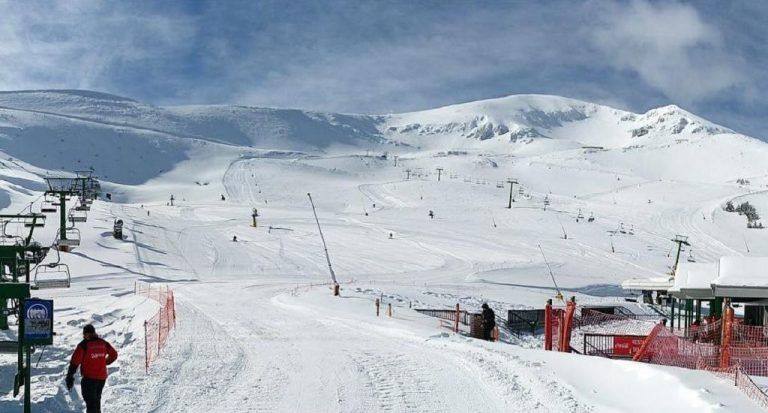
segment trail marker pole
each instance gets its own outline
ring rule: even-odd
[[[460,307],[459,303],[457,303],[455,309],[456,307],[456,311],[454,323],[454,332],[457,333],[459,332],[459,325],[460,311]]]
[[[376,316],[379,317],[380,309],[380,301],[377,297],[375,300]]]
[[[440,182],[441,178],[441,174],[443,170],[443,168],[441,167],[437,167],[436,170],[438,173],[438,180],[436,181]]]
[[[145,339],[145,373],[148,373],[149,360],[149,356],[148,351],[149,353],[148,344],[148,339],[147,335],[148,331],[148,324],[146,320],[144,321]]]

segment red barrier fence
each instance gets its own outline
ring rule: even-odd
[[[730,380],[753,401],[762,407],[768,409],[768,395],[749,376],[768,376],[768,326],[744,326],[741,320],[734,317],[733,308],[727,308],[723,319],[704,319],[701,324],[692,325],[685,338],[675,334],[662,322],[656,323],[648,319],[638,319],[618,314],[606,314],[567,302],[565,308],[554,308],[550,301],[545,308],[545,333],[544,346],[546,350],[567,351],[582,350],[584,354],[608,357],[632,357],[635,361],[709,371],[719,376]]]
[[[175,328],[176,323],[175,302],[173,291],[166,286],[143,283],[135,283],[135,293],[141,295],[145,296],[159,303],[161,307],[156,314],[144,322],[145,338],[145,370],[148,371],[150,363],[158,357],[160,351],[166,343],[171,330]]]

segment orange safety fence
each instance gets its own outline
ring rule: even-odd
[[[763,389],[754,382],[750,376],[768,376],[768,327],[744,325],[741,319],[734,318],[733,308],[726,309],[724,319],[707,318],[687,329],[684,337],[670,330],[660,316],[638,316],[622,314],[607,314],[568,302],[565,308],[553,308],[550,302],[545,308],[545,331],[544,346],[546,350],[567,351],[582,349],[586,354],[603,355],[610,357],[630,356],[636,361],[708,371],[720,377],[730,380],[753,401],[762,407],[768,409],[768,396]]]
[[[545,308],[545,329],[544,346],[546,350],[553,350],[566,352],[585,348],[585,336],[615,336],[636,341],[648,335],[661,316],[645,316],[614,314],[608,314],[568,302],[565,308],[554,308],[549,303]]]
[[[174,295],[172,290],[166,286],[143,283],[135,283],[135,292],[136,294],[145,296],[159,303],[161,307],[154,316],[144,322],[145,338],[145,370],[148,371],[149,365],[158,357],[161,350],[165,345],[172,329],[174,329],[176,324],[175,301]]]

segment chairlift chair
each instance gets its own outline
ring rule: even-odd
[[[518,194],[521,195],[523,195],[524,194],[524,190],[521,186],[518,190]]]
[[[74,209],[77,211],[82,211],[80,212],[86,211],[90,211],[90,205],[86,202],[81,202],[81,203],[77,205]]]
[[[593,213],[590,213],[590,215],[588,219],[588,222],[594,222],[595,218]]]
[[[87,220],[87,214],[83,211],[70,211],[69,215],[68,220],[74,224],[74,223],[79,222],[86,222]],[[77,213],[80,212],[82,213]]]
[[[24,227],[29,228],[36,227],[34,228],[44,227],[45,225],[45,221],[46,217],[45,215],[41,215],[35,220],[30,218],[26,219],[25,218]]]
[[[584,217],[583,213],[582,213],[581,209],[578,210],[577,219],[583,219]]]
[[[499,188],[504,188],[504,183],[501,181],[497,181],[496,187]]]
[[[57,209],[55,205],[51,202],[46,201],[42,204],[41,208],[41,212],[44,213],[53,213],[57,212]]]
[[[65,231],[66,239],[62,239],[60,235],[57,240],[57,244],[60,246],[79,246],[81,237],[80,236],[80,231],[76,228],[67,228]]]
[[[55,262],[36,265],[35,272],[31,289],[37,290],[42,289],[65,288],[69,288],[71,283],[71,274],[68,265],[60,262],[60,254],[57,249],[57,258]]]

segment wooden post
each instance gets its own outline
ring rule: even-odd
[[[340,296],[340,287],[338,283],[335,283],[333,287],[333,295],[336,296]]]
[[[454,323],[454,332],[457,333],[459,332],[459,328],[460,310],[460,305],[457,303],[455,308],[456,310],[455,318]]]
[[[376,298],[375,300],[376,314],[377,318],[379,316],[380,308],[380,302],[379,298]]]
[[[730,300],[726,298],[724,302],[727,306],[724,312],[724,318],[722,324],[721,356],[720,363],[720,368],[727,368],[730,364],[730,346],[732,334],[732,330],[734,311],[730,304]]]
[[[388,303],[388,316],[391,317],[392,317],[392,307],[391,303]]]

